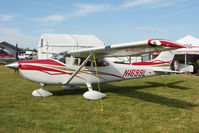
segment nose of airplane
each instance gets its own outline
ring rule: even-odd
[[[15,63],[11,63],[7,65],[5,66],[12,69],[16,69],[14,70],[18,69],[18,62],[13,62]]]

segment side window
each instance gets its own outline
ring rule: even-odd
[[[104,67],[109,65],[106,61],[102,60],[96,60],[97,66],[98,67]]]
[[[57,60],[61,62],[64,63],[65,63],[65,59],[64,58],[61,58]]]
[[[91,67],[91,61],[89,60],[86,64],[85,66],[87,67]],[[85,60],[85,58],[81,58],[81,60],[80,64],[82,64]]]
[[[41,40],[41,47],[43,47],[43,37]]]
[[[125,64],[125,62],[123,61],[114,61],[114,63],[119,64]]]
[[[102,60],[96,60],[97,67],[104,67],[109,65],[106,61]],[[73,65],[80,66],[85,60],[85,58],[75,58]],[[95,65],[95,63],[94,62],[90,62],[92,61],[90,60],[86,63],[85,67],[91,67],[91,64],[93,64],[94,67]]]
[[[67,59],[66,61],[66,57],[68,59],[67,57],[69,57],[69,56],[66,52],[62,52],[60,53],[55,54],[50,58],[52,58],[59,61],[63,63],[66,63]],[[68,60],[68,61],[69,61],[70,60]]]

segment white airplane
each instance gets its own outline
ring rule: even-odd
[[[157,39],[152,39],[150,40],[119,44],[101,47],[89,48],[85,49],[68,51],[56,54],[51,59],[41,60],[24,60],[16,62],[6,65],[7,67],[19,70],[22,75],[29,80],[41,84],[43,87],[32,92],[32,95],[42,97],[54,95],[50,92],[44,90],[44,86],[47,85],[73,86],[79,85],[86,84],[89,90],[82,95],[86,99],[95,100],[106,97],[106,94],[96,91],[92,89],[92,84],[95,84],[99,82],[105,82],[118,81],[137,78],[141,78],[150,76],[154,76],[160,72],[175,72],[170,70],[170,65],[174,56],[173,52],[162,52],[158,57],[151,61],[145,62],[132,63],[128,63],[114,62],[108,59],[108,57],[113,57],[130,56],[143,54],[160,51],[166,51],[175,49],[180,48],[186,48],[183,45],[173,42],[167,40]]]

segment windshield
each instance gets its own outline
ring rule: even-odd
[[[68,56],[69,56],[66,51],[58,53],[57,53],[52,56],[51,58],[62,62],[65,63],[65,57]]]

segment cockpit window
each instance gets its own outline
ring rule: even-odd
[[[58,53],[52,56],[51,58],[59,61],[65,64],[69,64],[70,63],[70,59],[71,59],[69,54],[66,53],[68,52],[61,52],[59,53]],[[83,58],[74,58],[73,65],[75,66],[79,66],[87,59]],[[103,60],[101,60],[97,59],[96,61],[97,67],[104,67],[109,65],[109,63]],[[85,67],[88,67],[95,66],[95,64],[93,60],[91,61],[90,59],[85,65]]]
[[[97,66],[100,67],[104,67],[109,65],[106,61],[102,60],[96,60]]]
[[[62,52],[54,54],[51,58],[59,61],[63,63],[66,63],[66,57],[70,55],[67,54],[67,52]]]
[[[104,67],[109,65],[106,61],[102,60],[98,60],[98,58],[96,61],[97,67]],[[92,63],[91,63],[90,59],[86,64],[85,66],[88,67],[90,67]],[[85,58],[81,58],[81,63],[79,64],[82,64],[85,60]],[[93,64],[94,65],[95,65],[94,61]]]
[[[65,56],[63,55],[67,53],[65,52],[62,52],[54,54],[51,58],[56,59],[60,58],[61,56]]]

